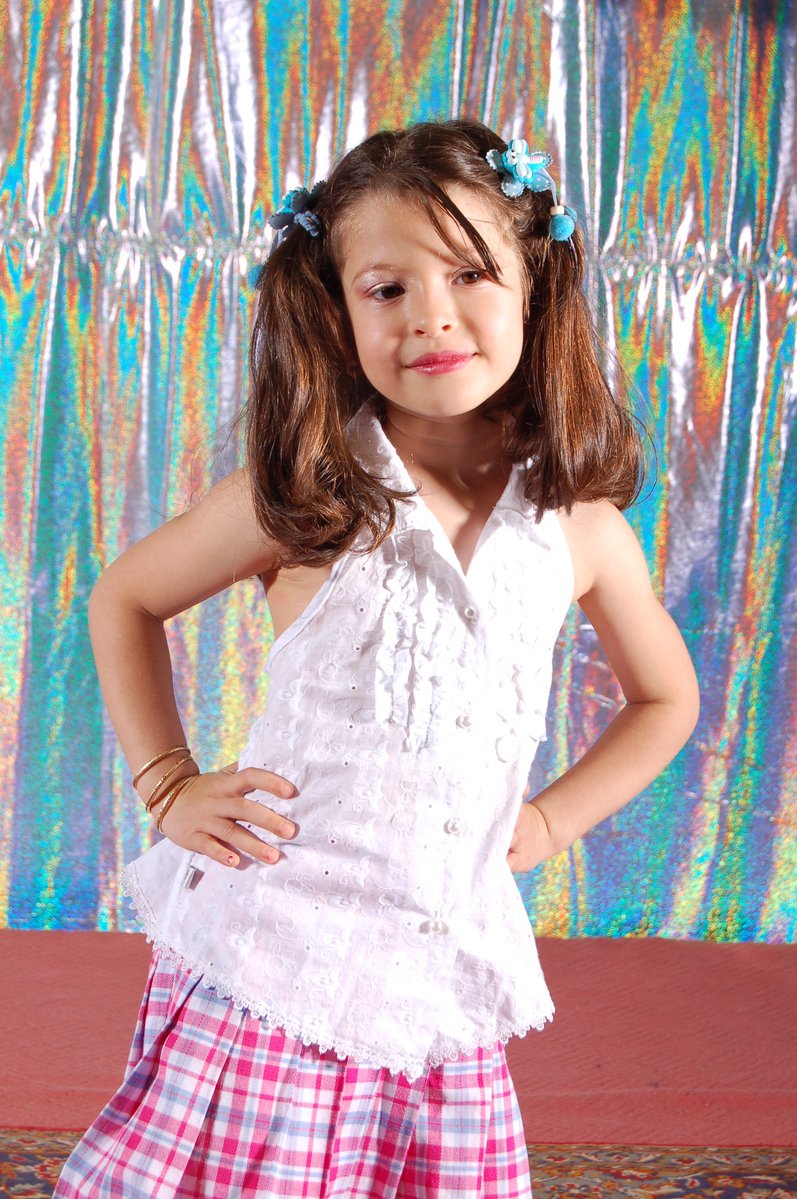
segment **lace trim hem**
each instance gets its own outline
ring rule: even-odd
[[[528,1021],[511,1022],[503,1021],[496,1026],[494,1033],[467,1044],[450,1039],[443,1041],[435,1052],[427,1054],[425,1058],[411,1058],[383,1053],[379,1049],[336,1037],[332,1039],[312,1020],[298,1020],[285,1016],[253,996],[238,990],[227,976],[208,969],[205,963],[176,949],[158,933],[155,917],[137,881],[132,864],[122,872],[122,891],[129,899],[143,927],[147,941],[168,960],[198,976],[203,987],[216,991],[220,998],[230,999],[237,1010],[244,1009],[273,1028],[278,1028],[306,1046],[315,1046],[320,1053],[335,1052],[339,1060],[351,1059],[358,1065],[387,1069],[392,1075],[403,1074],[411,1082],[420,1077],[424,1070],[469,1056],[482,1049],[491,1049],[497,1042],[504,1046],[513,1036],[524,1037],[532,1028],[541,1032],[546,1023],[553,1020],[554,1006],[539,1011]]]

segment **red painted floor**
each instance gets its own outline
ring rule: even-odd
[[[509,1045],[509,1058],[530,1144],[596,1144],[714,1146],[797,1146],[797,947],[780,945],[731,945],[646,939],[539,940],[540,955],[557,1010],[553,1024]],[[0,1018],[4,1043],[0,1066],[0,1127],[78,1130],[89,1124],[120,1081],[148,964],[149,948],[141,936],[111,933],[5,931],[0,931]]]

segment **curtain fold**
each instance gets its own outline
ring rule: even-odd
[[[152,837],[102,705],[88,638],[85,603],[100,570],[130,544],[187,506],[241,459],[236,415],[245,398],[252,299],[245,277],[270,244],[266,220],[288,188],[324,177],[331,161],[374,129],[464,114],[551,152],[562,199],[576,209],[591,251],[587,288],[602,340],[627,373],[659,467],[629,518],[640,538],[659,594],[684,632],[700,676],[703,714],[691,742],[654,786],[567,851],[518,881],[536,932],[564,937],[650,935],[732,941],[792,941],[797,909],[797,718],[795,697],[797,318],[797,0],[662,4],[655,0],[453,0],[446,2],[215,0],[108,1],[7,0],[0,18],[0,755],[0,925],[34,928],[131,928],[132,919],[117,890],[120,870]],[[235,757],[267,693],[263,662],[273,634],[260,587],[251,579],[167,624],[181,714],[202,769],[216,769]],[[559,642],[548,734],[531,779],[537,787],[579,755],[623,701],[587,621],[574,610]]]

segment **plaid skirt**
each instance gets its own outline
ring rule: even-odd
[[[204,986],[196,978],[156,953],[153,957],[124,1082],[71,1153],[60,1175],[53,1199],[220,1199],[268,1199],[272,1197],[446,1199],[466,1195],[494,1199],[531,1199],[528,1159],[518,1105],[501,1045],[428,1070],[416,1081],[321,1052],[273,1029]]]

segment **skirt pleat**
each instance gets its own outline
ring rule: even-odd
[[[137,1023],[124,1081],[65,1162],[53,1199],[278,1199],[305,1196],[315,1199],[450,1199],[463,1195],[492,1199],[531,1199],[527,1152],[518,1106],[501,1045],[431,1069],[414,1082],[380,1068],[364,1066],[305,1045],[238,1008],[172,962],[155,953]]]

